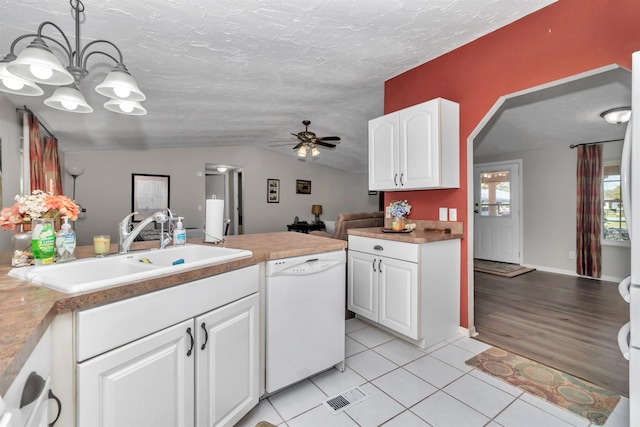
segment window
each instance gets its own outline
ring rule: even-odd
[[[603,221],[602,234],[603,241],[608,242],[629,242],[629,237],[624,209],[621,198],[621,187],[620,164],[605,164],[603,168],[603,177],[602,181],[603,185],[602,198],[603,211],[602,220]]]
[[[488,172],[480,174],[481,182],[481,215],[492,217],[506,217],[510,216],[510,205],[511,201],[510,188],[510,170],[500,171]]]

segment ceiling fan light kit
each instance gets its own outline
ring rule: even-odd
[[[80,14],[84,12],[84,5],[81,0],[70,0],[75,23],[75,51],[66,34],[54,22],[46,21],[41,23],[36,33],[21,35],[12,42],[9,53],[0,62],[0,91],[25,96],[38,96],[44,93],[37,83],[56,86],[60,86],[51,97],[43,101],[47,106],[63,111],[79,113],[89,113],[94,110],[87,103],[79,89],[80,82],[88,75],[87,61],[93,54],[100,54],[107,57],[117,63],[112,71],[108,73],[103,82],[95,87],[96,92],[111,99],[104,104],[107,109],[121,114],[142,115],[148,113],[139,102],[144,101],[146,97],[125,67],[120,49],[112,42],[100,39],[91,41],[81,48],[80,43]],[[54,43],[64,51],[68,64],[64,66],[44,40]],[[55,28],[64,41],[62,42],[43,34],[43,29],[48,26]],[[31,37],[31,43],[15,56],[15,50],[17,43]],[[95,48],[98,44],[111,46],[115,52],[116,56]]]

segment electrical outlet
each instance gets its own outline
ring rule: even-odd
[[[457,221],[457,208],[450,208],[449,211],[449,221]]]
[[[442,221],[447,221],[448,215],[448,210],[446,207],[443,207],[439,208],[439,220]]]
[[[569,251],[568,255],[569,259],[575,259],[575,252],[573,251]]]

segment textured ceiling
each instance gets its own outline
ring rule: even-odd
[[[107,100],[92,90],[111,67],[96,55],[89,60],[90,74],[80,87],[95,111],[89,115],[65,113],[45,107],[42,102],[54,89],[44,86],[45,95],[36,98],[7,95],[14,104],[31,108],[58,138],[62,151],[249,144],[267,148],[270,140],[294,139],[289,133],[303,131],[302,120],[311,119],[310,129],[320,136],[337,135],[343,139],[336,150],[324,150],[317,163],[363,173],[367,167],[367,120],[383,114],[383,82],[390,78],[441,55],[554,2],[550,0],[324,0],[86,0],[81,35],[82,44],[94,39],[109,39],[122,50],[126,65],[147,96],[147,116],[124,116],[107,111],[101,105]],[[25,33],[35,32],[39,23],[48,20],[57,24],[74,40],[74,26],[68,0],[1,0],[0,5],[0,53],[7,54],[12,40]],[[269,148],[295,156],[289,146]],[[44,34],[55,36],[50,27]]]
[[[474,140],[474,157],[479,157],[507,153],[561,146],[568,147],[572,144],[623,139],[627,125],[611,125],[604,121],[600,115],[603,111],[631,105],[631,72],[623,68],[615,66],[591,74],[574,79],[569,77],[566,81],[524,94],[511,97],[506,100]]]

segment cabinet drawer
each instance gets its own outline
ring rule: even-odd
[[[411,243],[402,242],[358,236],[348,236],[348,249],[371,254],[381,256],[417,263],[419,258],[419,245]]]
[[[180,322],[187,318],[194,317],[237,300],[258,291],[259,283],[259,267],[255,265],[249,267],[198,280],[125,300],[82,311],[76,313],[77,349],[77,361],[82,361]]]

